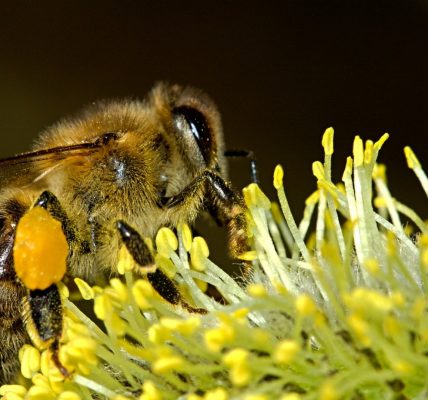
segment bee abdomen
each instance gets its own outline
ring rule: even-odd
[[[23,296],[24,289],[14,282],[7,280],[0,280],[0,385],[12,383],[19,369],[19,361],[18,356],[19,350],[29,339],[24,326],[21,315],[21,302],[19,301]]]

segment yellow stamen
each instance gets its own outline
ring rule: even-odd
[[[225,389],[223,388],[215,388],[217,389],[208,390],[204,397],[204,400],[228,400],[228,398],[229,398]]]
[[[83,280],[79,278],[75,278],[74,281],[76,285],[84,300],[90,300],[94,298],[94,291],[92,287]]]
[[[281,165],[278,165],[275,167],[274,174],[273,184],[276,190],[280,189],[283,185],[283,179],[284,173],[283,169]]]
[[[386,167],[384,164],[380,164],[376,163],[374,166],[373,172],[372,175],[373,179],[380,179],[386,182]]]
[[[135,267],[135,262],[132,256],[129,252],[125,245],[122,245],[119,251],[119,260],[117,265],[117,269],[119,273],[120,274],[124,274],[128,271],[132,271]]]
[[[312,172],[315,177],[319,180],[324,180],[325,178],[324,168],[322,163],[319,161],[314,161],[312,165]]]
[[[58,400],[81,400],[81,398],[77,393],[70,391],[64,391],[59,395]]]
[[[299,314],[303,316],[309,316],[314,314],[316,310],[316,306],[315,303],[310,296],[306,294],[301,294],[303,295],[300,295],[296,298],[295,303],[296,309]]]
[[[364,157],[364,148],[362,139],[358,136],[356,136],[354,140],[353,147],[353,152],[355,168],[363,165]]]
[[[320,391],[320,400],[338,400],[340,397],[337,391],[332,382],[328,381],[327,381],[321,386]]]
[[[16,400],[14,399],[16,398],[22,399],[25,395],[27,391],[25,387],[20,385],[4,385],[0,387],[0,396],[5,396],[7,395],[6,399]],[[18,397],[13,397],[13,395],[17,396]]]
[[[181,233],[182,238],[184,247],[187,250],[185,251],[190,251],[193,237],[192,232],[188,224],[184,223],[183,223],[179,225],[179,230]]]
[[[20,352],[21,372],[24,377],[28,379],[31,379],[35,373],[39,371],[40,367],[40,352],[35,347],[28,345],[24,345]]]
[[[364,152],[364,162],[365,164],[369,164],[372,162],[373,156],[373,141],[369,140],[367,140]]]
[[[160,400],[162,399],[162,395],[155,385],[152,381],[146,380],[143,384],[142,388],[143,392],[139,398],[139,400]]]
[[[346,166],[344,172],[342,176],[342,180],[345,181],[352,175],[353,161],[351,157],[347,157]]]
[[[158,253],[162,255],[167,258],[169,258],[172,252],[176,251],[178,247],[178,240],[176,236],[172,230],[163,226],[158,232],[155,240]]]
[[[277,346],[273,355],[276,362],[283,364],[288,364],[292,362],[297,354],[300,350],[300,344],[293,340],[282,340]]]
[[[247,290],[250,295],[254,297],[265,297],[267,294],[266,288],[261,283],[259,284],[254,284],[256,283],[248,285]]]
[[[153,288],[150,283],[144,280],[140,279],[141,280],[136,281],[132,289],[133,295],[137,304],[141,310],[146,310],[152,307],[150,303],[149,299],[154,297],[155,293]]]
[[[320,191],[316,190],[310,196],[306,198],[305,203],[307,205],[313,205],[317,204],[317,203],[319,199],[319,192]]]
[[[410,169],[417,169],[421,168],[421,165],[418,159],[412,149],[408,146],[407,145],[404,149],[405,156],[407,161],[407,164]]]
[[[252,183],[245,188],[243,190],[244,199],[248,207],[257,206],[269,210],[271,207],[271,203],[269,199],[263,192],[257,184]]]
[[[384,133],[381,137],[377,142],[375,142],[374,146],[374,150],[378,152],[389,137],[389,135],[388,133]]]
[[[209,255],[209,249],[207,244],[204,238],[198,236],[193,239],[193,242],[190,251],[191,264],[194,269],[198,271],[204,271],[206,268],[206,262]]]
[[[184,361],[181,357],[177,356],[169,356],[165,357],[162,357],[158,360],[153,363],[153,372],[157,374],[163,374],[171,372],[176,372],[176,370],[184,365]]]
[[[332,155],[334,151],[334,130],[331,126],[325,130],[325,131],[322,138],[322,145],[324,149],[325,154],[328,155]]]

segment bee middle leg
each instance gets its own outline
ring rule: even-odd
[[[44,208],[51,214],[53,218],[57,219],[62,225],[62,229],[66,237],[67,241],[69,245],[76,241],[76,230],[73,224],[67,215],[61,204],[56,196],[52,192],[48,191],[44,191],[38,198],[33,206],[39,206]]]
[[[167,277],[158,267],[154,272],[147,272],[147,278],[151,285],[163,299],[174,305],[179,305],[186,309],[187,311],[195,313],[205,314],[206,310],[202,308],[197,308],[190,305],[184,300],[179,290],[172,280]],[[136,263],[140,266],[142,270],[146,267],[153,266],[155,262],[149,248],[147,246],[137,231],[136,231],[123,221],[117,221],[117,228],[121,236],[123,242]]]
[[[68,216],[57,197],[51,191],[43,191],[34,204],[34,206],[39,206],[45,208],[53,218],[57,219],[61,224],[63,232],[66,238],[67,243],[71,252],[82,254],[88,254],[91,250],[91,244],[86,240],[79,239],[78,231],[74,223]],[[92,222],[88,221],[93,229]]]

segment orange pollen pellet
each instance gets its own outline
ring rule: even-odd
[[[66,260],[68,253],[68,245],[64,234],[60,222],[52,217],[44,208],[37,206],[28,211],[19,221],[16,231],[13,251],[15,271],[17,275],[28,289],[33,290],[38,289],[42,290],[47,288],[51,285],[60,281],[63,277],[66,271]]]

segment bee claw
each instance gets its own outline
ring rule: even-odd
[[[61,362],[59,358],[59,354],[58,345],[57,343],[53,345],[51,349],[52,353],[52,359],[55,365],[63,376],[65,377],[63,378],[69,378],[71,377],[71,373]]]

